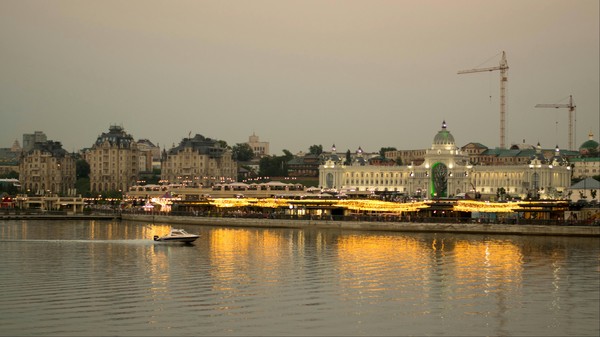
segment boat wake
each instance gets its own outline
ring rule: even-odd
[[[155,243],[150,239],[142,239],[120,240],[110,240],[82,239],[2,239],[0,242],[9,242],[32,243],[54,243],[59,244],[80,243],[84,243],[88,244],[92,243],[103,244],[120,244],[143,245],[147,245]]]

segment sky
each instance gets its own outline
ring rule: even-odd
[[[509,65],[507,86],[506,145],[522,143],[568,149],[568,109],[535,109],[536,103],[567,103],[570,94],[576,103],[575,148],[588,139],[591,130],[597,142],[600,134],[599,0],[454,0],[234,1],[132,0],[124,1],[0,0],[0,147],[9,147],[24,134],[42,131],[70,152],[92,146],[97,137],[114,125],[120,125],[136,139],[147,139],[167,149],[192,134],[226,141],[230,145],[247,142],[251,134],[270,144],[270,154],[283,155],[283,149],[296,153],[321,144],[326,152],[335,144],[338,152],[355,151],[377,152],[384,146],[401,150],[429,148],[444,119],[459,147],[474,141],[492,148],[500,146],[499,71],[457,75],[459,70],[498,66],[504,50]]]

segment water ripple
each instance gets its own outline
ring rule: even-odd
[[[499,239],[466,235],[347,233],[336,231],[299,230],[229,229],[195,227],[188,230],[202,234],[193,246],[154,245],[150,235],[165,230],[164,226],[137,225],[133,223],[94,224],[82,222],[49,225],[8,221],[0,225],[0,283],[3,289],[0,305],[1,335],[400,335],[567,335],[597,335],[599,330],[600,248],[596,239],[503,237]]]

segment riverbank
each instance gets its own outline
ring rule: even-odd
[[[121,217],[118,213],[106,215],[102,214],[92,214],[88,215],[80,214],[45,214],[41,213],[39,214],[8,214],[0,215],[0,220],[107,220],[120,219]]]
[[[430,223],[396,222],[352,221],[319,220],[299,219],[237,218],[178,216],[127,214],[122,214],[122,220],[137,221],[151,223],[161,223],[214,226],[233,227],[289,228],[341,229],[350,230],[383,231],[410,232],[468,233],[475,234],[497,234],[520,235],[556,236],[575,236],[600,237],[600,226],[558,226],[536,225],[464,223]]]

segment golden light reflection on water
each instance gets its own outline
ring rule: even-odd
[[[8,306],[0,307],[0,323],[8,334],[75,334],[85,327],[91,334],[100,324],[115,330],[101,330],[111,334],[132,334],[195,335],[200,331],[207,335],[270,332],[273,336],[288,332],[310,335],[335,331],[341,334],[438,334],[460,335],[466,332],[475,335],[597,335],[600,252],[598,238],[465,235],[422,233],[363,232],[338,230],[185,227],[190,232],[200,232],[201,236],[193,245],[169,245],[153,243],[152,236],[165,234],[173,226],[120,222],[86,222],[65,223],[6,222],[0,228],[3,269],[0,276]],[[281,326],[298,329],[279,330]],[[331,330],[317,330],[331,325]]]
[[[211,248],[210,253],[211,272],[214,280],[214,286],[216,290],[222,290],[235,291],[236,287],[253,281],[253,277],[249,276],[250,267],[255,265],[262,266],[260,278],[266,282],[272,282],[280,277],[276,274],[283,273],[282,253],[289,249],[284,244],[290,241],[283,237],[283,232],[263,230],[216,229],[210,232],[209,243]]]
[[[450,237],[441,238],[435,237],[429,240],[419,240],[415,237],[393,236],[371,236],[358,235],[341,237],[338,243],[339,280],[341,288],[346,290],[342,295],[348,300],[371,301],[386,298],[398,300],[411,300],[428,312],[432,302],[447,298],[475,302],[477,297],[498,293],[501,297],[505,297],[520,289],[522,282],[523,259],[521,248],[511,242],[499,240],[476,241],[460,240]],[[505,311],[502,298],[494,301],[498,307],[499,312]],[[409,293],[405,292],[408,288],[413,290]]]
[[[360,294],[360,296],[381,297],[389,290],[397,290],[405,285],[422,283],[427,285],[431,270],[431,260],[427,257],[428,247],[424,242],[411,237],[395,236],[370,236],[358,235],[341,237],[338,243],[339,282],[342,288],[351,290],[343,295],[351,298]]]
[[[213,284],[216,289],[222,291],[232,289],[234,283],[244,282],[246,278],[246,273],[244,273],[244,267],[248,262],[248,250],[250,243],[250,233],[247,231],[241,231],[225,229],[211,231],[209,239],[211,248],[210,253],[211,275],[214,280]]]
[[[165,246],[161,246],[153,245],[152,249],[146,250],[146,258],[149,262],[149,277],[151,286],[149,290],[151,294],[151,298],[157,303],[162,297],[162,295],[168,292],[168,284],[170,280],[171,273],[169,271],[169,256],[168,258],[169,247]],[[153,225],[153,226],[144,226],[141,235],[144,238],[151,238],[155,235],[161,236],[170,233],[171,225]]]
[[[462,240],[455,243],[454,247],[455,273],[454,275],[459,283],[468,283],[473,284],[472,280],[482,280],[481,286],[485,287],[484,292],[495,291],[501,284],[510,283],[515,283],[520,284],[522,280],[523,260],[521,249],[510,242],[493,240],[487,241],[470,241]]]

